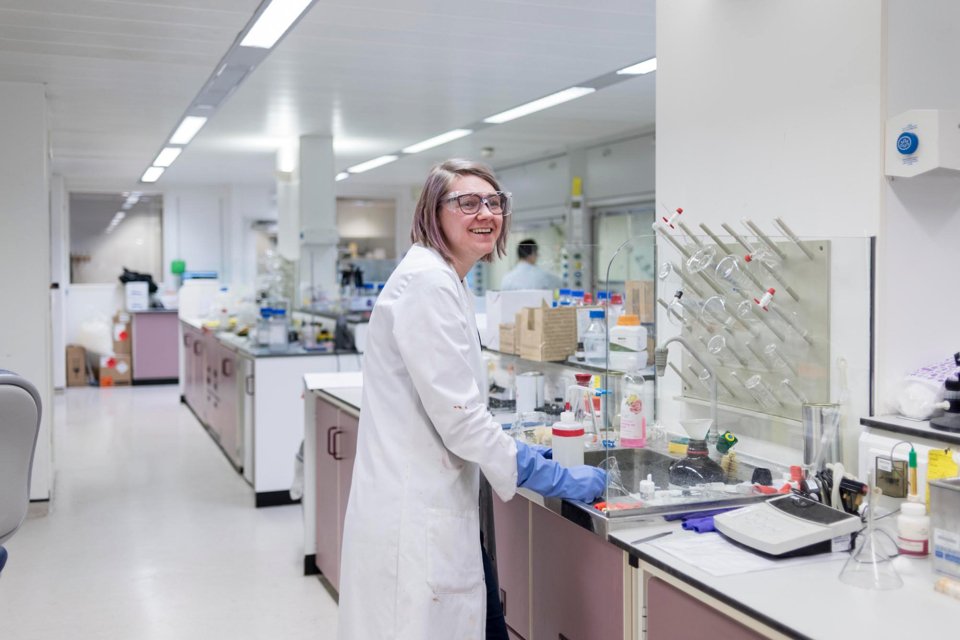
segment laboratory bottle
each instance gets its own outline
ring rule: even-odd
[[[606,362],[606,325],[604,321],[604,310],[591,310],[589,313],[590,323],[583,335],[584,351],[587,364],[597,366],[605,366]]]
[[[624,313],[623,299],[621,294],[617,293],[612,293],[610,296],[610,300],[608,310],[610,322],[610,326],[616,326],[619,318]]]
[[[559,296],[558,301],[560,306],[568,306],[572,304],[571,295],[571,290],[568,288],[560,288],[559,291]]]
[[[571,290],[572,305],[577,306],[584,306],[584,290]]]
[[[644,403],[645,395],[644,390],[645,382],[642,376],[628,376],[624,377],[623,397],[620,409],[620,442],[622,447],[637,448],[642,448],[646,446],[646,421]]]
[[[257,344],[261,346],[268,346],[270,343],[270,318],[273,310],[269,307],[260,308],[260,317],[257,324]]]
[[[563,411],[561,415],[561,420],[552,425],[552,442],[553,460],[563,466],[568,468],[584,464],[584,427],[575,420],[573,411]]]
[[[635,371],[646,365],[647,359],[647,329],[640,324],[639,316],[632,314],[624,314],[619,317],[616,326],[611,327],[609,342],[609,367],[621,371]]]
[[[901,504],[900,513],[897,518],[898,535],[897,540],[898,549],[902,555],[913,557],[926,557],[929,553],[929,541],[930,519],[926,512],[926,505],[922,502],[905,501]]]
[[[270,317],[269,332],[269,346],[273,348],[286,346],[288,342],[288,324],[285,309],[273,309]]]

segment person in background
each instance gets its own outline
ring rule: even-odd
[[[525,239],[518,244],[517,249],[518,264],[505,275],[501,283],[500,290],[545,289],[556,289],[562,286],[561,278],[544,270],[536,265],[538,257],[538,245],[534,239]]]
[[[472,295],[463,278],[476,262],[504,255],[510,200],[488,166],[463,160],[449,160],[431,169],[416,207],[411,235],[414,244],[386,283],[369,321],[356,458],[343,531],[338,632],[340,640],[410,640],[508,638],[495,575],[481,543],[481,511],[492,511],[492,502],[480,505],[481,474],[501,499],[510,500],[520,486],[546,495],[593,502],[605,489],[606,475],[602,470],[586,466],[563,468],[539,450],[510,438],[487,410],[487,392]]]

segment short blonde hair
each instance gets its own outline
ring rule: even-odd
[[[485,164],[461,159],[450,159],[433,167],[426,179],[415,210],[411,232],[411,241],[437,250],[446,261],[451,262],[452,254],[439,223],[439,217],[442,200],[456,177],[466,175],[475,176],[487,182],[497,191],[502,191],[501,187],[491,168]],[[509,216],[504,215],[499,236],[495,245],[497,257],[505,256]],[[493,253],[485,255],[481,260],[487,262],[493,261]]]

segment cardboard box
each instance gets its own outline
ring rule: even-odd
[[[486,305],[486,325],[487,347],[496,350],[502,350],[499,338],[499,325],[512,322],[515,316],[522,308],[539,306],[542,301],[550,302],[552,298],[552,290],[518,290],[516,291],[487,291],[485,299]]]
[[[572,307],[549,308],[545,302],[538,308],[527,308],[522,311],[521,320],[518,325],[520,338],[520,356],[528,360],[541,361],[563,361],[575,353],[577,340],[577,318],[576,309]]]
[[[626,281],[625,286],[624,309],[625,313],[638,315],[641,323],[655,323],[656,308],[655,283],[651,280]]]
[[[150,306],[149,297],[149,287],[148,282],[138,281],[136,282],[128,282],[124,284],[125,296],[125,308],[127,312],[148,310]]]
[[[98,378],[100,387],[130,385],[132,380],[132,369],[130,365],[130,356],[126,355],[117,355],[113,356],[101,356]]]
[[[68,387],[85,386],[89,383],[86,371],[86,352],[83,346],[76,345],[68,345],[66,348],[66,383]]]
[[[499,324],[499,343],[501,352],[511,354],[516,354],[516,325],[511,323],[509,324]]]
[[[116,354],[132,354],[132,346],[131,319],[129,314],[124,312],[119,312],[113,317],[112,328],[113,352]]]

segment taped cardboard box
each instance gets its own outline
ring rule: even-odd
[[[525,307],[533,307],[539,305],[543,301],[549,302],[552,298],[552,290],[515,290],[511,291],[487,291],[485,298],[486,328],[487,346],[492,349],[507,352],[499,343],[499,324],[509,324],[518,312]]]
[[[656,305],[654,280],[635,280],[625,282],[625,303],[624,313],[638,315],[641,323],[651,323],[655,322]]]
[[[499,339],[500,351],[503,353],[512,354],[516,354],[516,325],[511,323],[512,324],[499,324]]]
[[[563,361],[576,352],[577,332],[577,318],[576,309],[572,307],[550,308],[544,302],[540,308],[527,308],[522,311],[519,324],[520,346],[520,356],[528,360],[541,361]]]
[[[86,352],[84,347],[77,345],[68,345],[66,348],[66,383],[68,387],[85,386],[88,384],[88,380],[86,370]]]
[[[130,356],[126,355],[116,355],[112,356],[101,356],[98,378],[100,387],[131,385],[132,379],[132,370],[130,364]]]
[[[131,326],[131,317],[129,313],[119,312],[114,315],[112,326],[113,352],[116,354],[132,354]]]

